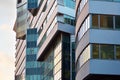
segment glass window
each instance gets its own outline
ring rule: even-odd
[[[100,15],[100,27],[103,28],[111,28],[112,30],[113,26],[113,16],[110,16],[106,15],[108,16],[104,15]]]
[[[120,2],[120,0],[115,0],[113,1]]]
[[[101,51],[101,58],[104,59],[114,59],[114,46],[112,45],[101,45],[100,48],[101,48],[100,53]]]
[[[31,9],[39,7],[38,6],[38,0],[28,0],[28,9]]]
[[[95,59],[99,58],[99,45],[97,44],[93,44],[92,47],[92,57]]]
[[[98,28],[98,15],[92,15],[92,27],[94,28]]]
[[[116,59],[120,59],[120,46],[116,46]]]
[[[67,15],[64,15],[64,22],[71,25],[75,26],[75,18]]]
[[[64,0],[64,6],[71,8],[73,8],[74,10],[75,6],[75,1],[71,0]]]
[[[120,29],[120,16],[115,16],[115,27],[116,29]]]
[[[78,42],[82,37],[87,31],[90,27],[89,25],[90,23],[90,16],[88,16],[85,20],[81,26],[80,30],[78,32]]]
[[[86,46],[86,49],[81,53],[80,57],[79,61],[80,59],[79,63],[80,61],[80,67],[87,61],[90,59],[90,46],[89,44],[87,48]]]

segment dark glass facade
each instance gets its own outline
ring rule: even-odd
[[[64,15],[64,22],[71,25],[75,26],[75,18],[67,15]]]
[[[119,30],[120,28],[120,16],[114,15],[101,15],[103,14],[100,15],[96,14],[92,14],[92,26],[90,27],[94,28],[107,29],[115,29]]]
[[[62,46],[62,74],[63,72],[62,76],[62,80],[70,80],[70,36],[66,34],[63,35]]]
[[[76,71],[75,70],[75,42],[72,42],[72,56],[71,54],[72,58],[71,56],[72,60],[72,63],[71,61],[72,65],[72,73],[71,71],[72,75],[71,74],[72,78],[70,79],[75,80]]]
[[[75,43],[70,42],[70,34],[62,33],[61,33],[55,38],[56,39],[52,41],[55,43],[51,43],[49,48],[50,49],[46,50],[45,54],[46,54],[44,57],[43,64],[40,66],[44,68],[42,71],[43,71],[43,76],[41,80],[72,80],[70,79],[75,80]],[[72,52],[70,52],[70,43],[71,45]],[[71,56],[72,53],[72,58]],[[72,71],[71,69],[72,67]]]
[[[27,32],[27,36],[26,43],[27,43],[26,47],[27,45],[26,50],[26,80],[40,80],[41,75],[40,74],[40,69],[41,71],[40,67],[41,63],[36,61],[37,47],[37,42],[36,44],[37,40],[37,29],[28,29]]]
[[[91,48],[92,46],[91,50],[92,50],[91,54],[93,59],[102,59],[113,60],[117,59],[118,60],[120,56],[119,54],[120,52],[119,48],[120,50],[120,45],[116,45],[104,44],[91,44]]]

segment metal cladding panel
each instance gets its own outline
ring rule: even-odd
[[[92,0],[90,1],[88,2],[90,2],[89,5],[89,11],[90,13],[103,14],[117,15],[120,15],[120,5],[119,7],[120,3],[120,2],[115,1],[113,2],[105,0],[107,1],[102,1],[98,0],[100,1],[95,0],[97,1]],[[101,7],[101,5],[102,5],[102,6]]]
[[[119,38],[120,31],[118,30],[102,30],[94,29],[90,29],[90,35],[89,42],[91,43],[95,43],[108,44],[116,44],[116,45],[120,44],[120,36]],[[99,37],[96,37],[97,36]]]
[[[101,74],[106,75],[104,74],[115,75],[120,75],[120,68],[117,66],[120,66],[120,62],[117,60],[100,60],[92,59],[94,60],[90,60],[90,73],[95,74]]]

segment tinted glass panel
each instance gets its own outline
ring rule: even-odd
[[[26,61],[36,61],[36,54],[31,54],[33,55],[26,55],[27,57],[26,56]]]
[[[32,42],[27,42],[27,48],[32,48],[36,47],[37,42],[35,41],[30,41]]]
[[[64,0],[64,6],[69,7],[74,9],[75,7],[75,1],[71,0]]]
[[[39,7],[38,6],[38,0],[28,0],[28,9],[31,9]]]
[[[114,59],[114,46],[112,45],[101,45],[101,52],[100,50],[101,54],[101,58],[104,59]]]
[[[116,29],[120,29],[120,16],[115,16],[115,25]]]
[[[104,15],[100,15],[100,27],[103,28],[111,28],[112,30],[113,26],[113,16],[110,16],[106,15],[108,16]]]
[[[40,74],[40,68],[27,68],[26,70],[26,74],[29,75],[35,75]]]
[[[93,55],[92,53],[93,57],[94,58],[99,58],[99,45],[97,44],[93,44],[92,49],[92,51]]]
[[[98,28],[98,15],[92,15],[92,27],[97,28]]]
[[[62,56],[62,64],[63,62],[62,67],[62,80],[70,80],[70,38],[69,34],[63,34],[62,40],[63,38],[62,43],[62,53],[63,51]]]
[[[120,46],[116,46],[116,59],[120,59]]]

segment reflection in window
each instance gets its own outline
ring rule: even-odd
[[[102,29],[100,28],[105,29],[120,29],[120,16],[115,16],[111,15],[113,16],[108,15],[104,15],[92,14],[92,19],[91,24],[92,28],[98,28]],[[113,19],[114,18],[116,19]],[[114,22],[114,23],[113,24],[113,22]]]
[[[93,44],[92,48],[92,52],[94,54],[92,54],[94,59],[100,58],[99,57],[99,45],[97,44]]]
[[[116,59],[120,59],[120,46],[116,46]]]
[[[98,15],[92,15],[92,27],[94,28],[98,28]]]
[[[90,46],[89,44],[87,48],[86,46],[86,48],[82,53],[79,60],[80,60],[80,67],[87,61],[90,59]]]
[[[104,59],[114,59],[114,46],[112,45],[101,45],[100,49],[101,47],[101,52],[100,50],[101,54],[101,58]]]
[[[108,16],[104,15],[100,15],[100,27],[103,28],[111,28],[112,30],[113,26],[113,16],[110,16],[106,15]]]
[[[120,29],[120,16],[115,16],[115,25],[116,29]]]
[[[75,6],[75,1],[71,0],[64,0],[64,6],[71,8],[73,8],[74,10]]]
[[[38,0],[28,0],[28,9],[38,8],[36,7],[40,6],[38,5],[38,3],[39,5]]]
[[[78,32],[78,42],[82,37],[87,31],[90,27],[90,16],[88,16],[85,20],[81,26],[80,30]]]
[[[76,65],[76,69],[78,72],[80,68],[83,64],[84,66],[84,63],[88,60],[92,58],[93,59],[99,59],[114,60],[115,59],[120,60],[120,45],[113,45],[105,44],[107,45],[103,44],[89,44],[88,47],[87,46],[81,54],[80,52],[80,55],[77,60]]]
[[[115,59],[120,59],[120,44],[119,46],[117,45],[118,46],[114,45],[107,45],[99,44],[101,45],[97,44],[92,44],[92,49],[91,47],[92,51],[92,58],[97,59],[112,59],[117,58]],[[101,58],[99,57],[101,54]]]
[[[115,0],[113,1],[120,2],[120,0]]]
[[[75,18],[67,15],[64,15],[64,22],[71,25],[75,26]]]
[[[80,68],[83,64],[84,66],[84,62],[85,64],[90,58],[90,48],[91,46],[89,44],[81,54],[77,61],[76,68],[76,69],[78,72]]]

